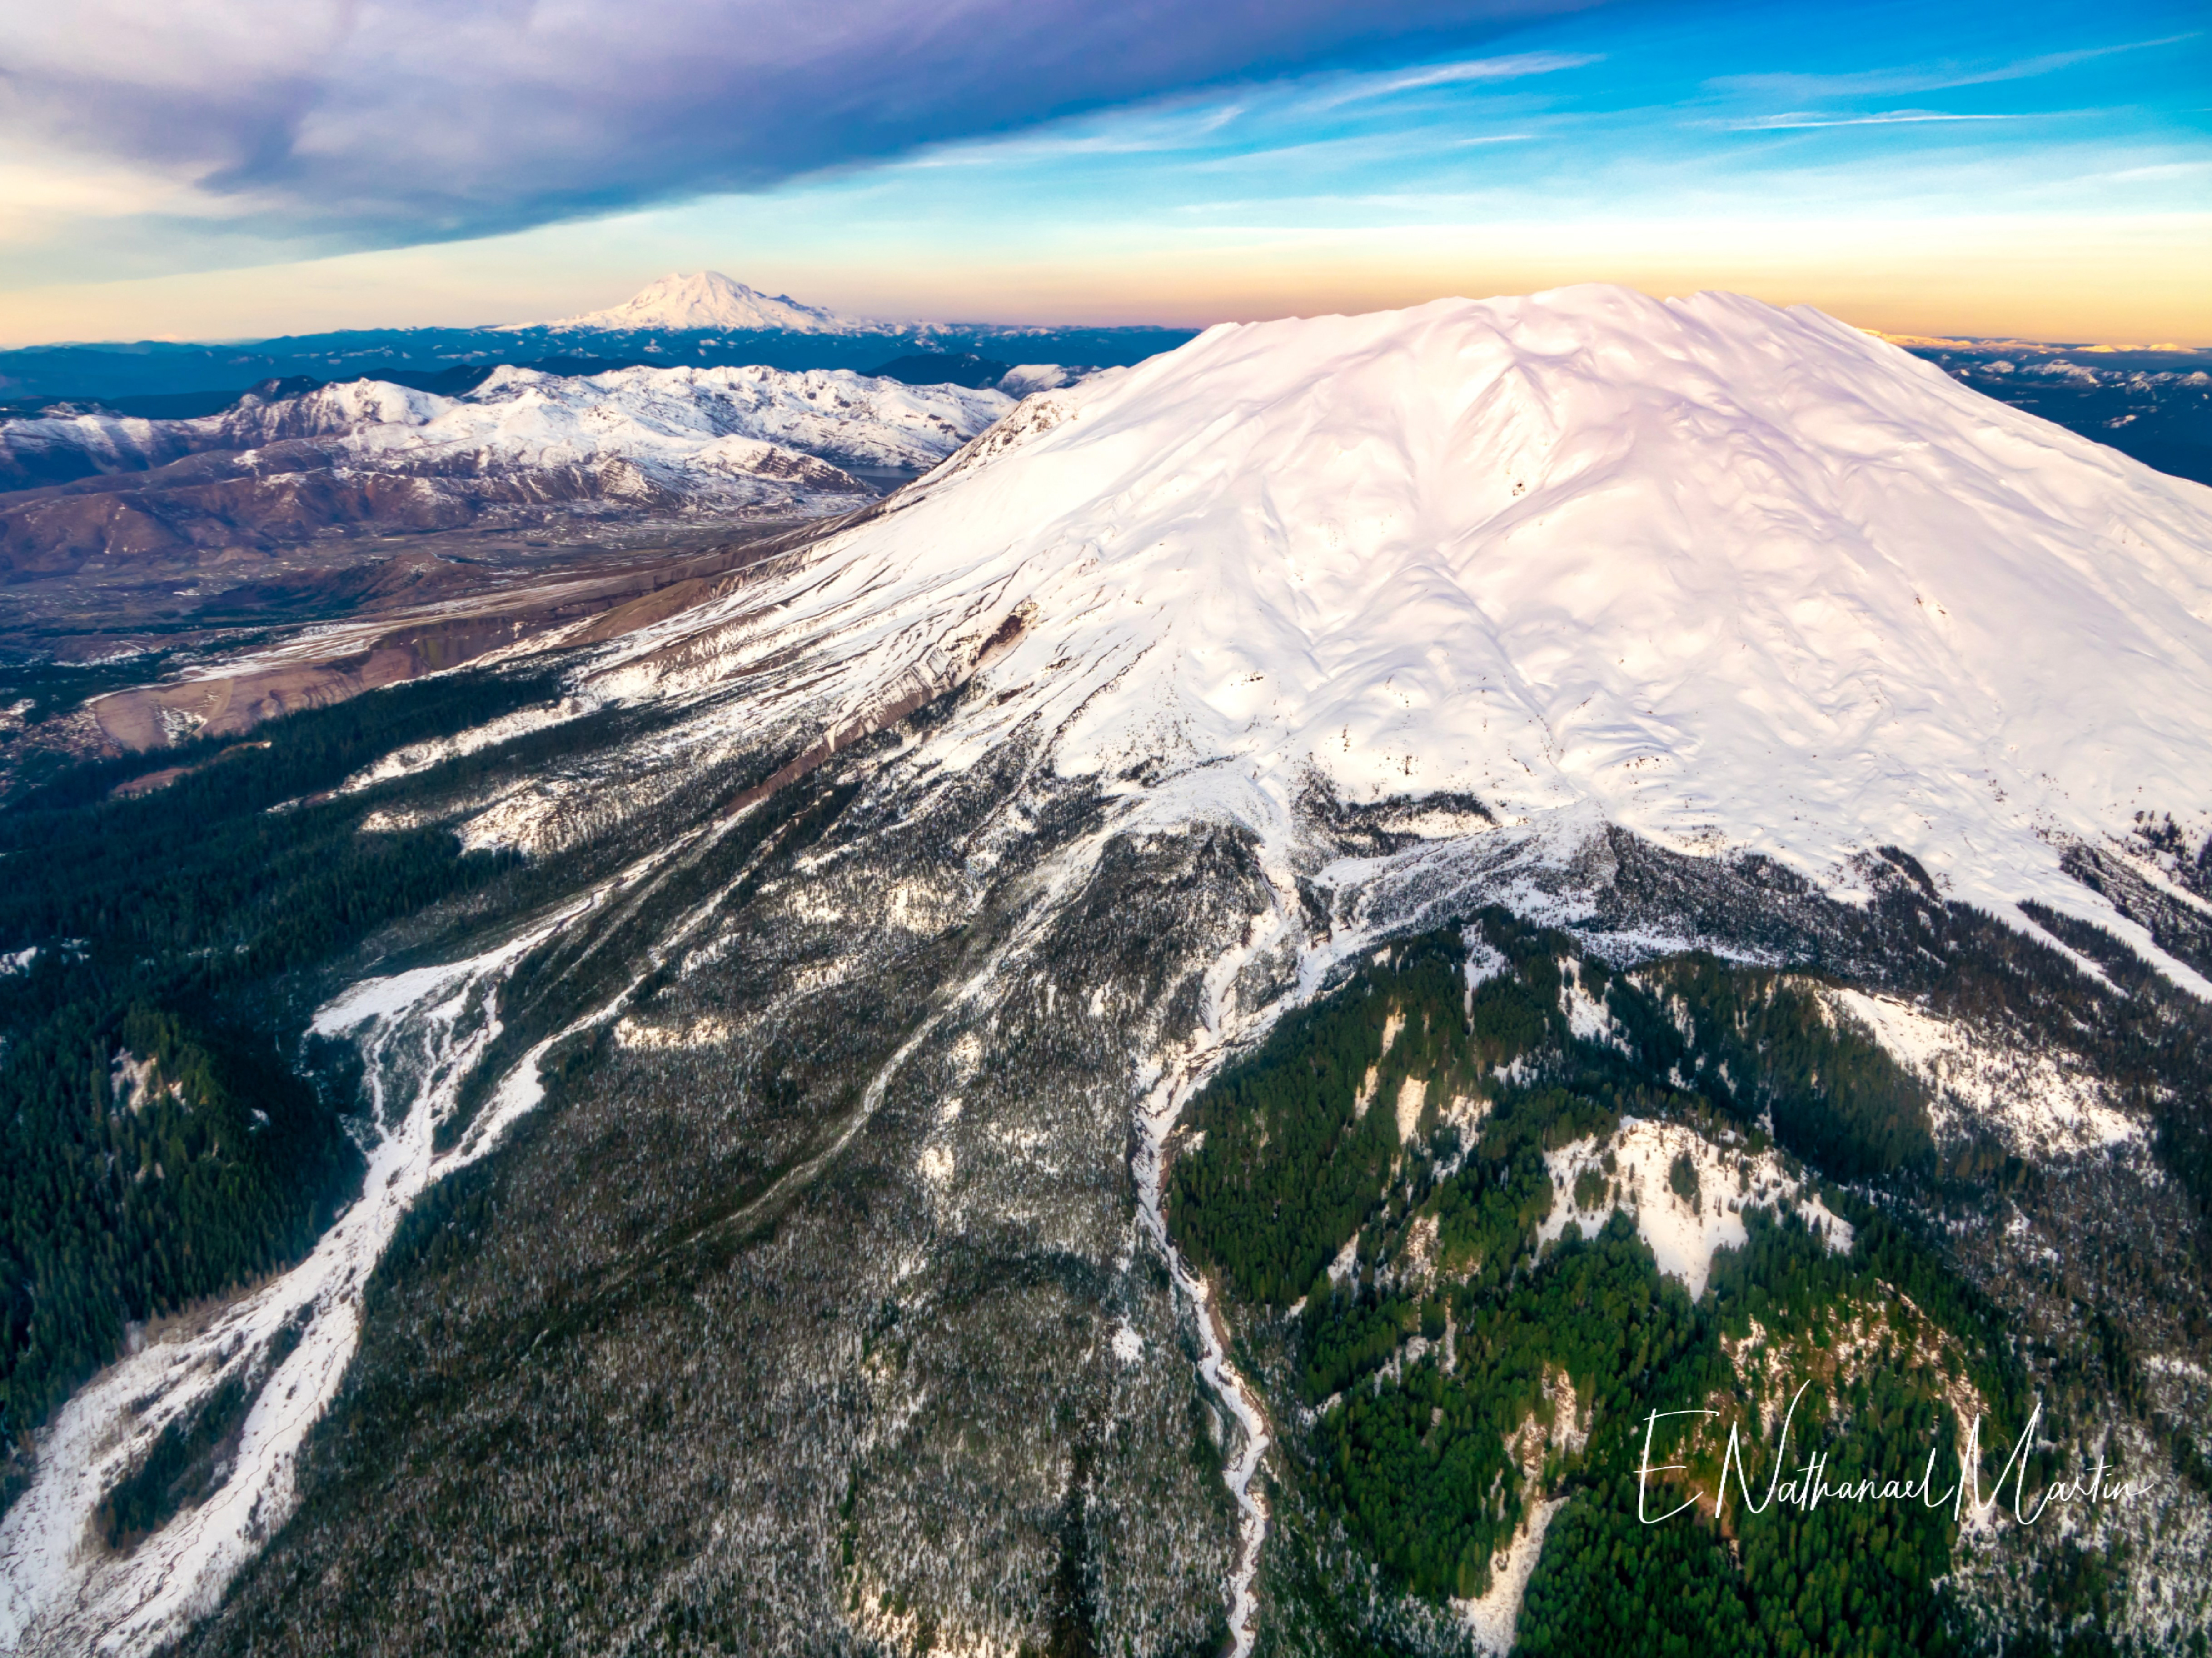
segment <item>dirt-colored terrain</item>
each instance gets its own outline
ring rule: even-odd
[[[366,691],[452,668],[518,644],[564,632],[570,643],[598,643],[657,623],[722,594],[736,571],[812,542],[862,514],[633,560],[613,572],[552,571],[511,583],[497,582],[495,572],[477,572],[474,588],[460,587],[453,575],[422,571],[420,582],[364,583],[372,596],[356,621],[312,631],[273,649],[255,651],[228,665],[106,694],[88,705],[100,733],[119,749],[145,753],[186,736],[233,736],[280,715],[338,702]],[[402,596],[419,600],[395,614],[374,600]],[[412,585],[434,588],[424,603]],[[371,576],[404,576],[386,569]]]

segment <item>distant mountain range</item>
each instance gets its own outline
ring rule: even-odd
[[[2000,339],[1887,337],[1916,355],[1937,364],[1974,389],[2114,448],[2167,473],[2212,484],[2212,351],[2168,344],[2145,346],[2081,346]]]
[[[757,290],[715,271],[663,276],[620,305],[550,321],[453,328],[362,329],[222,344],[150,341],[44,345],[0,352],[0,419],[46,412],[59,403],[76,411],[183,419],[222,412],[261,381],[289,379],[329,381],[368,378],[453,395],[502,363],[571,376],[637,365],[842,369],[925,383],[992,386],[1012,364],[1128,365],[1188,341],[1196,330],[1166,327],[1064,327],[887,320],[859,317]],[[1896,337],[1892,340],[1984,391],[2176,475],[2212,483],[2212,351],[2168,345],[2118,348],[1992,339]]]
[[[782,296],[770,296],[715,271],[662,277],[620,306],[553,321],[459,328],[362,329],[233,343],[139,342],[40,345],[0,352],[0,418],[45,412],[56,402],[148,418],[190,418],[220,411],[259,381],[301,376],[320,381],[368,378],[438,390],[431,378],[451,371],[509,364],[574,375],[630,365],[873,370],[894,359],[920,356],[969,357],[999,364],[1073,363],[1123,367],[1186,342],[1195,330],[1163,327],[1042,327],[991,324],[882,321],[848,316]]]
[[[882,485],[927,472],[1015,405],[998,389],[907,384],[841,371],[790,372],[756,367],[628,368],[583,377],[503,367],[447,373],[469,382],[434,390],[368,379],[320,386],[269,382],[225,412],[177,421],[81,413],[0,422],[0,570],[16,579],[122,564],[219,558],[233,548],[270,549],[319,537],[705,509],[727,517],[804,517],[849,509]],[[1032,367],[1031,381],[1053,381],[1060,371]]]

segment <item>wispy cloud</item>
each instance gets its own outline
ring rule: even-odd
[[[1922,110],[1897,110],[1859,114],[1824,114],[1805,111],[1710,123],[1724,130],[1753,131],[1953,122],[2002,122],[2025,119],[2014,113],[1965,113]]]
[[[1304,107],[1317,113],[1362,101],[1442,87],[1513,80],[1581,68],[1604,61],[1603,55],[1543,52],[1522,53],[1437,64],[1412,70],[1359,76],[1310,99]]]
[[[2212,161],[2193,161],[2190,162],[2150,164],[2113,170],[2102,176],[2112,182],[2134,182],[2204,177],[2212,174]]]
[[[1783,97],[1802,102],[1923,93],[2033,78],[2118,54],[2175,46],[2201,37],[2201,30],[2154,39],[2046,53],[2008,61],[1972,64],[1952,61],[1882,68],[1841,74],[1764,73],[1714,77],[1705,83],[1715,93]]]
[[[1231,126],[1246,112],[1243,104],[1229,103],[1182,115],[1115,122],[1095,130],[1055,132],[960,144],[926,151],[892,164],[894,170],[927,170],[948,168],[981,168],[1077,159],[1181,153],[1206,148],[1215,135]]]

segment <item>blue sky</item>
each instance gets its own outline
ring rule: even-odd
[[[573,7],[549,45],[540,8],[530,38],[453,85],[372,39],[313,34],[276,45],[194,39],[146,137],[104,133],[82,114],[146,92],[110,64],[64,64],[75,121],[24,122],[35,96],[0,110],[27,139],[0,169],[0,278],[8,338],[241,334],[355,324],[521,320],[611,303],[667,269],[714,267],[756,284],[872,314],[1050,320],[1183,320],[1355,308],[1596,278],[1669,291],[1717,285],[1815,303],[1888,330],[2212,341],[2212,30],[2198,9],[2168,3],[1747,5],[1491,3],[1124,9],[1139,31],[1085,40],[1089,10],[971,0],[921,36],[851,46],[874,0],[833,0],[835,34],[716,60],[676,29],[597,68],[591,48],[607,8]],[[728,22],[744,5],[659,0],[663,23]],[[179,126],[215,135],[189,164],[173,154]]]

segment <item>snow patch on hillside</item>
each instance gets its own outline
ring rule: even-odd
[[[1830,1210],[1771,1149],[1756,1154],[1717,1143],[1684,1125],[1623,1117],[1618,1131],[1608,1137],[1587,1137],[1545,1155],[1554,1188],[1553,1210],[1539,1229],[1539,1245],[1560,1237],[1571,1222],[1591,1235],[1618,1210],[1627,1212],[1652,1252],[1659,1271],[1682,1282],[1693,1301],[1704,1294],[1715,1252],[1748,1241],[1741,1210],[1755,1205],[1796,1211],[1823,1234],[1835,1253],[1846,1253],[1853,1243],[1854,1229]],[[1589,1173],[1603,1181],[1604,1193],[1587,1209],[1577,1205],[1576,1181]],[[1696,1176],[1693,1198],[1678,1192],[1669,1179],[1678,1157],[1686,1157]],[[1609,1152],[1615,1166],[1609,1173],[1603,1163]]]
[[[722,1046],[729,1041],[734,1031],[729,1021],[715,1015],[702,1015],[675,1025],[657,1023],[627,1015],[616,1021],[611,1030],[618,1047],[637,1050],[688,1051]]]
[[[398,749],[345,779],[337,793],[352,793],[425,771],[452,759],[461,757],[552,726],[565,723],[593,711],[599,705],[595,700],[571,697],[544,707],[521,710],[448,737],[430,740]]]
[[[1577,963],[1570,960],[1561,961],[1561,1006],[1568,1019],[1571,1034],[1576,1039],[1607,1045],[1620,1045],[1623,1039],[1617,1020],[1601,998],[1592,995],[1583,982]]]
[[[311,1028],[325,1036],[352,1033],[362,1042],[377,1141],[369,1149],[362,1192],[301,1263],[215,1313],[122,1358],[77,1392],[40,1437],[34,1480],[0,1522],[0,1650],[144,1651],[162,1644],[211,1608],[229,1580],[288,1516],[295,1503],[295,1467],[307,1435],[336,1393],[358,1341],[362,1289],[408,1206],[452,1158],[434,1171],[433,1128],[473,1060],[500,1033],[490,991],[516,961],[574,911],[571,911],[474,959],[362,981],[317,1014]],[[291,1330],[298,1343],[268,1374],[246,1416],[228,1478],[199,1505],[182,1510],[128,1554],[114,1555],[91,1539],[99,1503],[171,1423],[187,1423],[226,1380],[258,1373]]]
[[[1450,1604],[1479,1651],[1502,1658],[1514,1647],[1518,1617],[1549,1526],[1567,1499],[1557,1497],[1536,1503],[1526,1513],[1509,1546],[1493,1557],[1491,1585],[1483,1596],[1474,1600],[1454,1599]]]
[[[1832,1004],[1869,1032],[1900,1066],[1927,1085],[1932,1098],[1931,1114],[1938,1135],[1955,1137],[1976,1126],[1993,1131],[2013,1150],[2045,1157],[2113,1146],[2145,1137],[2146,1127],[2112,1105],[2109,1085],[2068,1054],[2002,1047],[1960,1024],[1894,999],[1851,990],[1826,991]]]
[[[1395,1116],[1398,1141],[1403,1143],[1413,1138],[1420,1116],[1425,1105],[1429,1083],[1427,1079],[1408,1076],[1402,1079],[1395,1106]]]

